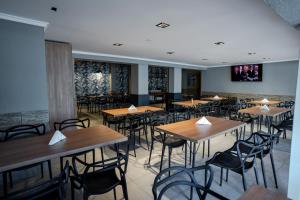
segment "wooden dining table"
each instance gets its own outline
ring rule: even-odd
[[[103,125],[93,127],[68,131],[62,131],[67,138],[55,144],[50,146],[48,144],[52,137],[54,133],[49,133],[42,136],[29,137],[20,139],[13,140],[6,142],[1,143],[0,148],[0,173],[5,173],[10,170],[49,160],[61,157],[86,151],[101,147],[102,147],[127,141],[127,137]]]
[[[209,103],[209,101],[199,100],[192,100],[188,101],[180,101],[172,102],[173,105],[176,105],[184,107],[194,107],[198,105],[203,105]]]
[[[122,108],[110,109],[102,110],[103,115],[115,117],[122,117],[131,114],[141,114],[147,112],[145,111],[150,111],[154,112],[157,111],[161,111],[164,109],[152,106],[139,106],[134,110],[130,110],[127,108]]]
[[[213,97],[203,97],[205,98],[201,98],[201,100],[215,101],[221,101],[227,99],[224,97],[215,98]]]
[[[267,105],[271,106],[280,105],[278,104],[282,103],[282,101],[270,100],[269,100],[266,102],[265,102],[261,100],[257,100],[253,101],[247,102],[248,104],[261,105]]]
[[[281,115],[290,111],[292,110],[288,108],[275,107],[269,106],[269,110],[266,110],[262,109],[262,106],[253,106],[253,107],[242,109],[238,111],[238,113],[245,114],[247,114],[259,116],[260,121],[265,116],[268,123],[268,132],[272,131],[271,130],[270,127],[273,121],[273,118]]]
[[[229,120],[223,118],[219,118],[207,116],[207,120],[212,124],[210,125],[199,125],[195,123],[201,118],[196,118],[169,124],[154,127],[159,131],[181,138],[185,140],[193,142],[192,152],[193,156],[192,161],[192,166],[195,167],[196,145],[198,142],[207,140],[220,135],[224,134],[228,132],[235,131],[238,139],[238,129],[242,130],[245,125],[247,124],[239,121]]]

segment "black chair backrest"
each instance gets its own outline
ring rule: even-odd
[[[104,158],[103,157],[101,161],[93,162],[89,163],[83,160],[79,157],[82,154],[76,154],[76,155],[72,157],[72,163],[73,167],[71,170],[73,173],[74,180],[76,181],[79,188],[83,186],[85,179],[86,175],[90,173],[96,173],[101,171],[105,171],[113,169],[118,169],[120,172],[121,176],[126,174],[128,162],[129,149],[129,145],[128,141],[122,143],[125,147],[125,149],[122,153],[120,149],[121,142],[120,144],[115,144],[113,150],[115,154],[113,157],[111,154],[109,158]]]
[[[156,177],[153,185],[152,190],[154,198],[154,200],[161,200],[162,198],[166,193],[166,192],[172,188],[180,186],[189,186],[194,187],[200,200],[204,200],[209,190],[213,180],[213,174],[214,176],[212,169],[208,165],[206,166],[201,166],[193,168],[186,168],[179,166],[177,166],[171,167],[161,171]],[[209,176],[207,181],[206,181],[205,185],[201,185],[197,180],[194,174],[195,172],[199,172],[200,171],[204,171],[207,176]],[[168,176],[168,173],[170,173],[173,175]]]
[[[4,139],[4,141],[7,141],[13,139],[21,138],[29,136],[37,136],[44,135],[45,133],[45,125],[43,124],[39,124],[33,125],[25,124],[23,125],[19,125],[11,127],[3,131],[1,131],[0,132],[2,132],[5,134]]]
[[[264,145],[264,143],[255,144],[251,144],[245,141],[240,140],[235,143],[235,144],[237,148],[237,155],[239,158],[243,168],[245,167],[246,162],[255,162],[255,160],[259,154],[263,157]],[[244,147],[246,147],[250,149],[251,150],[247,152],[243,152],[242,149]]]
[[[26,199],[35,200],[45,200],[49,199],[54,200],[63,200],[65,196],[66,187],[68,182],[69,174],[70,170],[69,166],[69,162],[67,161],[64,167],[64,169],[60,174],[59,176],[54,178],[50,180],[34,186],[26,189],[14,192],[8,195],[7,200],[22,200]]]
[[[61,122],[54,122],[54,129],[57,130],[63,130],[69,128],[73,128],[77,127],[84,128],[90,127],[90,121],[87,117],[86,119],[68,119]]]

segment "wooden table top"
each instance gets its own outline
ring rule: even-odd
[[[262,105],[277,105],[281,103],[283,101],[276,101],[270,100],[267,102],[262,102],[262,100],[257,100],[248,102],[249,104]]]
[[[271,191],[261,186],[253,185],[255,186],[251,186],[239,199],[240,200],[289,200],[285,196],[278,192]]]
[[[209,103],[209,101],[197,100],[193,100],[193,103],[190,99],[190,101],[183,101],[173,102],[172,104],[181,106],[186,107],[192,107],[196,106],[200,104],[205,104]]]
[[[238,121],[228,120],[223,118],[219,118],[207,116],[207,120],[213,125],[198,125],[194,124],[201,118],[197,118],[183,121],[164,125],[159,126],[155,127],[160,131],[179,137],[183,139],[195,142],[202,140],[206,140],[208,139],[230,131],[235,130],[246,125],[246,124]]]
[[[201,98],[201,100],[215,101],[219,101],[224,100],[227,98],[221,97],[220,97],[217,99],[213,97],[204,97],[206,98]]]
[[[50,133],[45,135],[13,140],[11,141],[1,143],[0,148],[0,172],[1,172],[32,164],[76,153],[78,153],[100,147],[122,142],[127,140],[127,138],[121,134],[103,125],[94,127],[74,130],[70,131],[63,132],[67,138],[65,140],[61,141],[54,145],[50,146],[48,144],[53,134],[54,133]]]
[[[270,110],[268,111],[261,109],[261,106],[253,106],[255,107],[245,108],[247,109],[242,109],[237,112],[241,113],[245,113],[253,115],[258,115],[265,116],[274,117],[287,112],[291,110],[292,109],[285,108],[273,107],[269,107]]]
[[[129,111],[128,108],[111,109],[106,110],[102,110],[102,112],[108,115],[115,117],[125,116],[129,114],[139,114],[143,113],[148,110],[149,111],[162,111],[162,109],[157,107],[149,106],[140,106],[135,108],[137,108],[137,110]]]

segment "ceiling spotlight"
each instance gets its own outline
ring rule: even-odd
[[[257,53],[253,52],[249,52],[248,55],[255,55]]]
[[[216,45],[224,45],[225,43],[220,41],[218,42],[213,43]]]
[[[161,22],[155,25],[158,27],[161,28],[166,28],[170,26],[170,24],[163,22]]]
[[[201,59],[204,61],[209,60],[206,58]]]
[[[175,53],[174,51],[170,51],[166,52],[167,54],[171,55]]]
[[[227,64],[229,62],[222,62],[222,64]]]
[[[51,10],[55,12],[57,12],[57,7],[51,7]]]
[[[119,43],[115,43],[112,45],[117,46],[122,46],[124,44]]]

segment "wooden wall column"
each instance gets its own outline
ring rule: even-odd
[[[46,41],[46,64],[47,72],[48,88],[49,110],[49,118],[50,128],[53,129],[53,123],[56,121],[61,121],[67,119],[76,117],[75,89],[74,82],[74,71],[72,55],[72,49],[71,44],[59,42]]]

